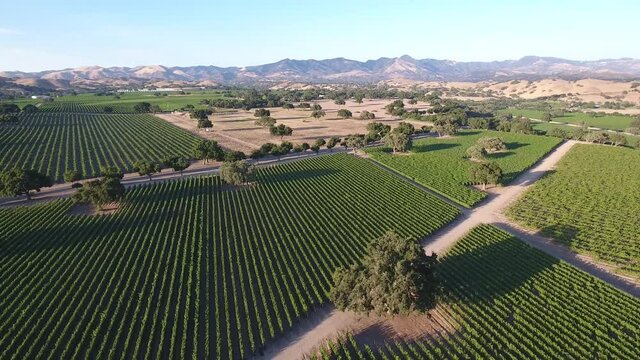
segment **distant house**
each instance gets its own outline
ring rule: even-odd
[[[51,97],[47,95],[33,95],[32,94],[31,99],[40,99],[47,100],[51,99]]]

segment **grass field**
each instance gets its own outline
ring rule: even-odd
[[[429,340],[414,342],[395,342],[366,347],[358,343],[358,335],[334,344],[317,358],[332,359],[495,359],[580,359],[593,358],[630,359],[638,357],[638,337],[640,333],[640,301],[619,291],[596,279],[525,244],[499,229],[486,225],[482,225],[460,240],[441,262],[440,275],[444,284],[444,301],[457,330],[447,334],[434,334]]]
[[[538,229],[545,235],[555,238],[578,252],[586,253],[619,266],[624,270],[640,277],[640,151],[629,149],[590,145],[576,145],[557,166],[556,172],[542,179],[515,204],[507,213],[514,220],[526,226]]]
[[[411,178],[425,186],[465,206],[470,207],[484,198],[486,194],[470,187],[468,170],[473,163],[465,158],[467,148],[473,145],[480,137],[489,136],[500,137],[508,147],[507,151],[490,155],[489,159],[499,164],[505,175],[503,183],[507,183],[514,179],[519,173],[531,166],[558,144],[560,140],[555,138],[490,131],[463,131],[453,138],[431,138],[415,141],[410,155],[393,155],[384,148],[374,148],[366,150],[373,159]]]
[[[0,170],[14,167],[33,168],[60,180],[66,170],[74,169],[82,171],[86,176],[98,176],[100,166],[116,166],[125,171],[131,171],[135,160],[161,160],[165,155],[180,154],[190,157],[192,145],[197,139],[195,136],[151,115],[119,114],[115,115],[55,114],[35,113],[21,116],[17,124],[0,124]]]
[[[66,200],[35,207],[23,207],[0,212],[0,359],[77,358],[204,358],[237,359],[258,351],[271,339],[283,333],[315,306],[326,301],[332,273],[337,267],[359,260],[368,242],[391,228],[414,240],[430,233],[457,217],[457,209],[399,179],[369,162],[344,154],[311,158],[258,170],[256,185],[234,190],[222,185],[217,177],[192,178],[132,189],[117,214],[92,217],[67,215],[71,202]]]
[[[571,113],[567,112],[564,116],[551,119],[554,121],[575,124],[580,124],[584,121],[588,126],[616,130],[624,130],[628,128],[633,119],[631,116],[609,115],[594,117],[582,112],[575,112]],[[521,115],[529,118],[542,119],[544,112],[537,110],[513,109],[507,109],[505,110],[501,110],[502,113],[510,113],[516,116]]]

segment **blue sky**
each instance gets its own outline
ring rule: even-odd
[[[113,66],[129,66],[155,64],[174,66],[206,65],[231,66],[257,65],[286,58],[317,59],[340,57],[363,60],[407,54],[417,58],[432,58],[462,61],[480,61],[514,59],[527,55],[554,56],[580,60],[627,57],[640,58],[640,28],[637,24],[640,13],[640,1],[599,1],[546,1],[417,1],[406,0],[384,1],[301,1],[136,1],[67,0],[58,2],[31,0],[5,2],[0,13],[0,70],[31,71],[90,65]]]

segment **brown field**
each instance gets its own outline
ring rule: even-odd
[[[343,137],[350,134],[361,133],[366,133],[366,127],[368,123],[374,121],[386,123],[393,127],[403,120],[386,114],[384,108],[392,100],[372,100],[366,99],[362,104],[358,104],[353,101],[349,101],[344,105],[337,105],[331,100],[323,100],[318,102],[326,112],[326,116],[318,120],[310,117],[311,110],[293,109],[269,108],[272,117],[276,119],[278,124],[284,124],[293,128],[293,135],[282,138],[295,144],[304,142],[311,143],[319,138],[328,138],[332,136]],[[247,153],[267,142],[279,143],[281,139],[270,135],[269,129],[256,126],[254,123],[257,118],[253,116],[253,111],[238,110],[238,112],[216,113],[209,117],[214,125],[211,131],[197,129],[195,120],[190,119],[188,113],[161,114],[157,116],[171,123],[205,138],[215,140],[226,149],[243,151]],[[350,110],[353,114],[353,119],[342,119],[337,117],[337,111],[343,108]],[[376,116],[376,120],[358,120],[361,111],[372,111]],[[427,103],[419,103],[415,105],[409,105],[405,103],[407,109],[417,108],[424,110],[428,108]],[[418,128],[428,123],[416,121],[409,121]]]

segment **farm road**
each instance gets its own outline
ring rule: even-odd
[[[531,168],[523,173],[507,186],[494,188],[486,199],[475,208],[467,209],[407,178],[388,169],[387,170],[420,188],[437,196],[448,203],[458,207],[462,214],[457,220],[423,240],[423,247],[427,253],[444,253],[472,229],[481,224],[491,224],[504,230],[544,252],[568,263],[633,296],[640,297],[640,287],[635,280],[614,273],[606,267],[577,254],[550,239],[545,238],[537,234],[520,229],[503,216],[502,212],[526,191],[532,185],[549,171],[554,169],[556,165],[578,141],[566,141],[555,149]],[[354,314],[324,309],[321,311],[312,313],[304,326],[296,330],[294,335],[281,339],[261,358],[280,359],[302,358],[330,338],[352,327],[349,321],[355,319]]]

